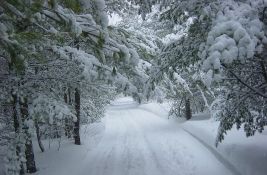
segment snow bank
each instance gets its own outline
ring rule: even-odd
[[[194,114],[191,120],[187,121],[183,119],[173,120],[173,122],[177,121],[177,128],[181,127],[188,131],[197,138],[203,142],[214,150],[230,163],[235,168],[243,175],[265,175],[267,171],[267,128],[263,133],[259,134],[258,133],[252,137],[246,137],[244,131],[233,128],[232,130],[228,131],[227,135],[222,143],[221,142],[216,149],[215,144],[219,122],[209,118],[211,117],[206,113],[202,113],[198,114]],[[160,104],[156,103],[140,104],[139,108],[143,109],[164,118],[167,118],[170,105],[167,103]]]
[[[80,133],[81,133],[81,137],[82,145],[74,145],[74,141],[66,140],[62,140],[59,145],[60,139],[53,139],[50,144],[50,149],[49,146],[49,140],[44,140],[43,143],[45,147],[46,151],[42,153],[39,148],[37,142],[34,142],[34,148],[36,160],[38,171],[33,174],[38,175],[73,175],[77,173],[83,161],[87,157],[87,153],[92,149],[95,148],[100,141],[104,130],[104,125],[103,121],[98,123],[94,123],[89,125],[82,126]]]
[[[207,144],[212,147],[221,155],[231,163],[232,163],[239,172],[243,175],[265,175],[267,171],[267,166],[266,168],[267,160],[267,132],[260,134],[256,134],[255,136],[247,138],[242,130],[238,130],[234,128],[228,132],[224,140],[216,149],[215,145],[215,141],[219,124],[220,122],[210,119],[208,120],[196,120],[188,121],[182,124],[182,127]]]
[[[139,108],[146,111],[150,112],[158,116],[165,117],[163,118],[168,118],[169,108],[170,110],[170,104],[167,102],[162,103],[150,102],[151,103],[142,104],[137,107]]]

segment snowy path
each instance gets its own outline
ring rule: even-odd
[[[215,175],[231,175],[232,173],[204,146],[197,140],[178,126],[165,119],[161,118],[150,112],[140,109],[136,103],[126,98],[123,98],[116,101],[108,110],[105,119],[106,130],[102,139],[96,148],[92,149],[86,156],[82,163],[83,164],[80,175]]]

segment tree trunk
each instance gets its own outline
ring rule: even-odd
[[[64,127],[65,132],[65,136],[68,136],[68,121],[66,117],[65,119],[65,129]],[[64,101],[67,105],[68,103],[68,97],[66,91],[64,94]]]
[[[181,117],[181,106],[183,102],[183,98],[182,98],[178,107],[178,114],[179,116],[177,117]]]
[[[190,98],[186,98],[185,101],[185,117],[187,120],[191,119],[192,115],[190,104]]]
[[[65,129],[64,127],[65,131],[65,136],[68,136],[66,137],[71,138],[73,127],[73,121],[70,119],[68,118],[63,119],[65,120]],[[71,105],[71,95],[70,88],[68,88],[68,93],[67,90],[64,94],[64,102],[67,104]]]
[[[260,66],[261,64],[262,74],[263,75],[265,82],[266,85],[267,83],[267,72],[265,64],[266,64],[266,63],[263,57],[261,57]],[[263,93],[266,93],[266,86],[263,90]],[[264,54],[267,56],[267,53]],[[265,52],[267,52],[266,50]]]
[[[37,171],[35,163],[34,154],[32,144],[31,135],[30,135],[28,126],[26,126],[22,129],[25,129],[25,133],[27,137],[27,139],[25,145],[26,164],[27,169],[27,173],[33,173]],[[28,109],[27,99],[23,100],[25,101],[20,101],[20,106],[22,121],[24,122],[28,117],[29,116]]]
[[[13,99],[13,119],[14,129],[17,136],[18,134],[19,136],[20,132],[19,126],[20,127],[19,123],[19,119],[18,116],[19,118],[18,114],[19,115],[17,110],[19,109],[17,109],[18,105],[18,100],[17,95],[12,95]],[[22,175],[26,174],[25,173],[24,167],[22,162],[20,162],[20,170],[19,174]],[[20,146],[17,145],[16,148],[16,155],[19,157],[21,153],[21,149]]]
[[[35,121],[35,125],[37,138],[38,144],[41,151],[44,152],[45,150],[41,140],[40,130],[39,126],[38,121]]]
[[[15,133],[18,133],[19,131],[19,124],[17,110],[16,111],[17,96],[16,95],[12,95],[13,97],[13,116],[14,124],[13,122],[14,125]]]
[[[75,144],[77,145],[81,145],[80,138],[80,132],[79,134],[80,126],[80,93],[78,89],[76,87],[75,92],[75,103],[76,117],[77,119],[74,124],[74,136]]]
[[[26,143],[26,150],[25,148],[26,160],[27,172],[29,173],[33,173],[37,171],[35,163],[34,153],[32,143],[32,139],[31,141],[30,136],[28,136],[28,139]],[[27,135],[30,135],[28,132]]]
[[[69,87],[68,90],[68,104],[71,105],[72,105],[71,93],[71,89]]]

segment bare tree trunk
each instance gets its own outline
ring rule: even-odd
[[[38,121],[35,120],[35,125],[37,138],[38,144],[41,151],[44,152],[45,150],[41,140],[40,130],[39,126]]]
[[[64,101],[67,105],[68,103],[68,96],[66,92],[64,94]]]
[[[65,129],[64,127],[65,132],[65,136],[68,136],[68,121],[66,117],[65,119]],[[68,97],[66,91],[64,94],[64,101],[67,105],[68,103]]]
[[[31,136],[28,130],[29,129],[26,125],[26,127],[24,127],[27,138],[25,145],[26,164],[27,168],[27,173],[33,173],[37,171],[35,163],[35,161],[33,149],[32,143]],[[28,108],[27,99],[23,100],[25,101],[20,101],[20,106],[22,121],[25,121],[29,115],[28,110]]]
[[[181,116],[181,107],[183,100],[183,98],[182,98],[179,104],[178,109],[178,114],[180,118]]]
[[[187,97],[185,100],[185,117],[187,120],[191,119],[192,115],[190,104],[190,98]]]
[[[69,105],[72,105],[71,90],[71,88],[68,88],[68,101]]]
[[[75,144],[77,145],[81,145],[80,138],[80,132],[79,134],[80,126],[80,93],[78,89],[76,87],[75,92],[75,103],[76,117],[77,119],[74,124],[74,136]]]
[[[65,118],[65,136],[68,136],[66,137],[71,138],[72,134],[73,126],[73,121],[71,119],[67,118]],[[71,105],[71,95],[70,88],[67,89],[69,90],[64,93],[64,99],[65,103]]]
[[[26,160],[27,172],[29,173],[33,173],[37,171],[35,163],[34,153],[32,144],[32,140],[29,137],[31,136],[28,136],[28,140],[26,142],[26,150],[25,148]],[[27,134],[28,135],[29,135],[28,131]]]
[[[17,136],[18,134],[19,136],[20,132],[19,126],[20,127],[19,123],[19,119],[18,116],[19,118],[18,114],[19,116],[17,109],[18,103],[17,105],[18,101],[17,95],[12,95],[13,99],[13,119],[14,129]],[[24,167],[22,162],[20,162],[20,170],[19,174],[22,175],[26,174],[25,173]],[[20,146],[17,145],[16,148],[16,155],[19,157],[21,153],[21,149]]]
[[[262,70],[262,74],[265,81],[265,84],[267,84],[267,74],[266,65],[266,61],[263,59],[267,57],[267,45],[263,48],[265,48],[265,50],[263,54],[264,55],[260,57],[261,61],[260,60],[260,65]],[[262,89],[264,94],[265,92],[266,94],[266,88],[267,90],[266,86]]]

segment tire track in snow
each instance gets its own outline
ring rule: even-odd
[[[201,139],[198,137],[194,135],[194,134],[183,128],[182,128],[183,130],[195,139],[205,147],[215,156],[218,161],[222,163],[225,167],[231,171],[233,175],[242,175],[236,168],[235,166],[226,159],[211,146],[209,145]]]
[[[154,137],[151,133],[145,131],[146,126],[141,126],[145,123],[147,123],[152,122],[146,118],[142,118],[142,122],[140,122],[140,118],[134,115],[133,116],[133,117],[129,119],[133,121],[140,132],[141,130],[142,136],[145,142],[145,144],[148,149],[148,150],[150,157],[153,161],[157,168],[158,173],[161,175],[165,174],[172,175],[188,175],[192,175],[193,173],[194,166],[190,167],[187,166],[192,164],[188,164],[188,160],[185,161],[185,157],[181,155],[184,151],[177,151],[176,143],[174,144],[171,143],[167,149],[168,151],[172,150],[175,153],[179,154],[179,157],[175,157],[178,159],[173,159],[174,157],[166,157],[166,145],[168,145],[168,142],[165,142],[169,139],[165,140],[164,137],[169,138],[169,133],[165,133],[164,136],[157,140],[152,141]],[[139,111],[144,111],[151,115],[151,112],[148,112],[144,110],[139,110],[141,109],[137,108],[132,112]],[[152,126],[155,124],[159,124],[158,122],[152,124]],[[177,167],[182,168],[178,171]],[[156,116],[152,113],[154,118]],[[162,121],[165,119],[160,118],[159,117]],[[175,139],[176,137],[175,138],[171,137],[171,139]],[[156,132],[157,128],[154,128]],[[162,125],[161,121],[160,125]],[[175,146],[175,150],[173,146]],[[151,129],[151,127],[148,128]],[[180,143],[179,140],[178,143]]]
[[[201,139],[200,138],[196,136],[192,133],[185,129],[181,127],[183,130],[184,131],[196,140],[211,152],[219,162],[223,165],[229,170],[231,171],[233,175],[241,175],[243,174],[239,172],[235,166],[226,159],[211,146],[209,145]],[[159,114],[156,113],[149,110],[145,109],[141,107],[138,108],[138,109],[151,113],[156,116],[162,118]]]
[[[151,144],[148,139],[146,135],[142,133],[145,133],[143,132],[139,132],[142,131],[142,130],[135,120],[134,121],[132,117],[129,117],[128,121],[129,119],[137,132],[138,130],[138,133],[140,136],[141,139],[142,137],[147,149],[145,150],[150,154],[147,154],[152,156],[150,156],[151,158],[154,162],[156,166],[158,171],[160,174],[164,174],[164,172],[160,162],[158,158],[156,153],[152,147]],[[129,112],[128,113],[131,115]]]
[[[151,175],[149,174],[158,175],[173,175],[177,174],[188,175],[196,174],[196,172],[187,170],[194,167],[188,167],[186,163],[187,161],[182,161],[185,159],[183,155],[187,156],[188,150],[184,152],[175,147],[176,143],[175,141],[168,144],[171,146],[166,146],[166,139],[175,139],[174,135],[175,127],[170,128],[166,119],[166,125],[163,119],[157,114],[150,111],[144,110],[135,105],[131,105],[130,103],[125,103],[128,105],[122,104],[124,105],[109,108],[108,114],[105,120],[105,131],[101,140],[101,141],[94,150],[92,150],[85,163],[87,164],[81,174],[84,175],[88,174],[93,175]],[[191,141],[199,143],[204,152],[210,154],[212,160],[216,161],[215,165],[220,169],[212,168],[212,170],[202,171],[202,175],[207,174],[207,172],[213,172],[212,175],[223,167],[223,170],[227,170],[227,174],[231,174],[232,171],[223,164],[207,147],[197,140],[192,138],[189,134],[180,127],[176,127],[181,131],[181,135],[190,140],[186,145],[190,145]],[[171,155],[170,150],[174,153],[178,152],[178,164],[174,163],[177,162],[174,156],[166,157]],[[163,129],[163,133],[159,139],[154,132],[158,132],[158,129]],[[163,120],[154,122],[153,116],[154,116]],[[205,167],[208,168],[204,163],[197,167],[201,168]],[[145,114],[141,111],[149,112]],[[198,151],[196,151],[197,155],[199,157]],[[205,154],[199,154],[203,157]],[[169,153],[166,155],[166,150]]]
[[[146,174],[145,171],[144,166],[146,162],[145,161],[143,150],[140,146],[140,142],[142,142],[142,139],[138,142],[136,142],[137,138],[139,141],[140,136],[138,131],[134,124],[130,119],[129,121],[128,111],[124,111],[124,117],[120,118],[120,119],[124,125],[125,128],[127,128],[125,135],[124,142],[123,140],[124,145],[121,145],[123,150],[122,156],[124,160],[123,164],[124,163],[126,167],[124,175],[127,175]]]

